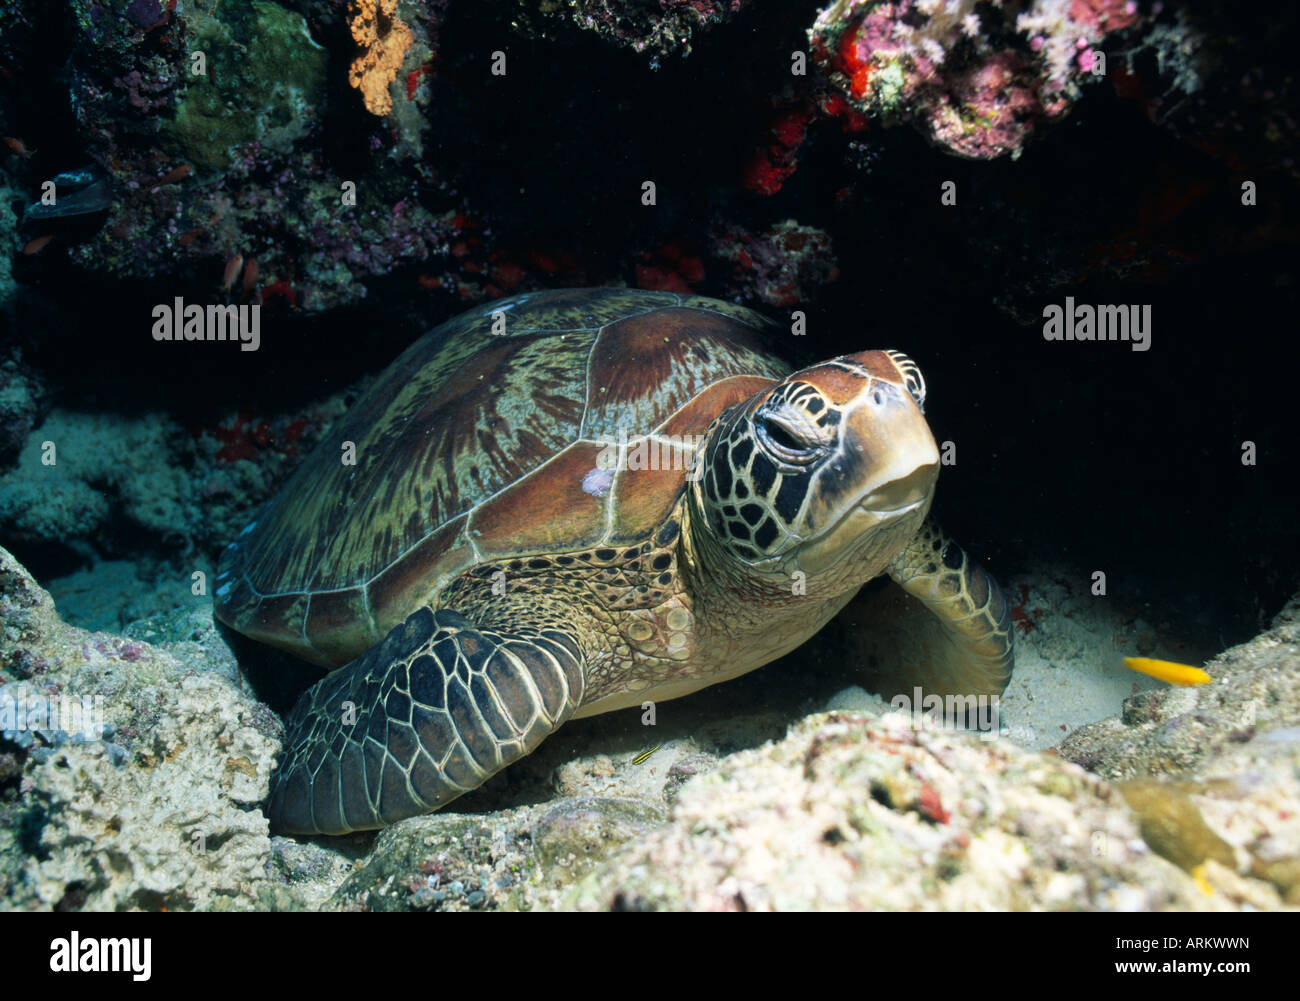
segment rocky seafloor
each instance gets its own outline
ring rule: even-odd
[[[652,731],[632,712],[568,725],[533,755],[438,814],[410,819],[377,833],[311,840],[272,836],[261,806],[284,731],[277,713],[256,699],[205,607],[184,608],[132,624],[123,634],[66,625],[47,594],[8,553],[0,552],[1,705],[90,698],[102,713],[103,733],[34,732],[10,718],[0,750],[0,904],[7,909],[543,910],[1032,909],[1059,910],[1272,910],[1300,907],[1300,595],[1260,635],[1209,660],[1213,683],[1193,688],[1143,690],[1125,699],[1112,717],[1080,726],[1053,749],[1029,751],[1004,736],[920,727],[857,687],[810,708],[789,681],[749,705],[733,683],[677,712],[665,704]]]

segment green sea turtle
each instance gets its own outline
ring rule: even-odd
[[[332,670],[294,706],[268,804],[272,825],[283,833],[334,834],[378,827],[437,809],[525,755],[569,719],[674,698],[755,669],[794,649],[831,619],[866,581],[885,573],[926,607],[939,658],[917,669],[960,693],[1001,693],[1011,675],[1013,637],[1008,606],[996,582],[926,519],[939,467],[939,453],[921,409],[926,391],[918,366],[897,351],[867,351],[790,373],[754,336],[768,321],[739,306],[691,295],[611,289],[529,293],[482,306],[425,334],[394,361],[224,554],[216,583],[216,615],[232,628]]]

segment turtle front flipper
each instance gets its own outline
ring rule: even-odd
[[[1011,678],[1014,660],[1014,632],[1009,605],[995,579],[928,519],[910,544],[898,554],[886,568],[894,583],[879,589],[868,586],[842,612],[848,654],[868,665],[870,677],[864,686],[889,701],[899,694],[913,700],[917,690],[945,698],[1001,694]]]
[[[891,579],[932,613],[929,623],[915,621],[908,631],[912,641],[909,653],[913,663],[899,665],[928,693],[947,695],[1000,695],[1009,683],[1014,665],[1014,630],[1008,602],[996,580],[931,520],[927,520],[912,542],[896,556],[886,569]]]
[[[430,812],[482,784],[497,771],[529,753],[575,712],[584,694],[584,673],[579,644],[560,629],[516,629],[509,633],[478,629],[459,613],[420,608],[360,657],[317,683],[299,699],[287,721],[283,757],[272,781],[268,812],[273,830],[295,834],[338,834],[381,827],[407,817]]]

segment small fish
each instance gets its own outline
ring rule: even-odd
[[[243,272],[242,287],[242,291],[246,296],[256,288],[258,279],[258,266],[255,258],[250,258]]]
[[[1209,674],[1202,669],[1178,663],[1155,659],[1125,657],[1125,665],[1130,669],[1174,684],[1185,685],[1196,685],[1208,683],[1213,680]]]
[[[223,273],[222,284],[223,291],[229,292],[236,278],[243,267],[243,258],[241,254],[236,253],[227,262]]]
[[[30,159],[38,151],[27,148],[21,139],[13,137],[4,137],[3,141],[10,150],[15,154],[24,159]]]
[[[161,187],[179,182],[189,176],[192,169],[190,165],[186,164],[181,164],[156,180],[156,181],[151,189],[151,193],[158,191]]]
[[[632,764],[638,765],[644,762],[662,746],[662,744],[658,744],[653,747],[642,752],[632,759]]]
[[[182,246],[187,246],[193,242],[202,232],[202,227],[196,227],[181,234],[177,239],[178,244]]]
[[[55,238],[53,234],[46,234],[32,240],[24,246],[21,253],[29,256],[38,254]]]

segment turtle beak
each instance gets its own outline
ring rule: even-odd
[[[828,526],[802,545],[798,560],[801,569],[810,574],[817,574],[864,550],[882,527],[905,520],[918,524],[927,512],[939,471],[939,452],[927,422],[907,390],[883,381],[873,381],[846,414],[838,453],[826,463],[819,475],[817,495],[821,510],[808,520],[812,527]]]
[[[876,459],[870,463],[860,506],[868,510],[884,513],[911,507],[931,497],[939,469],[939,453],[927,422],[910,395],[894,385],[877,383],[866,393],[862,404],[851,413],[844,446]]]

